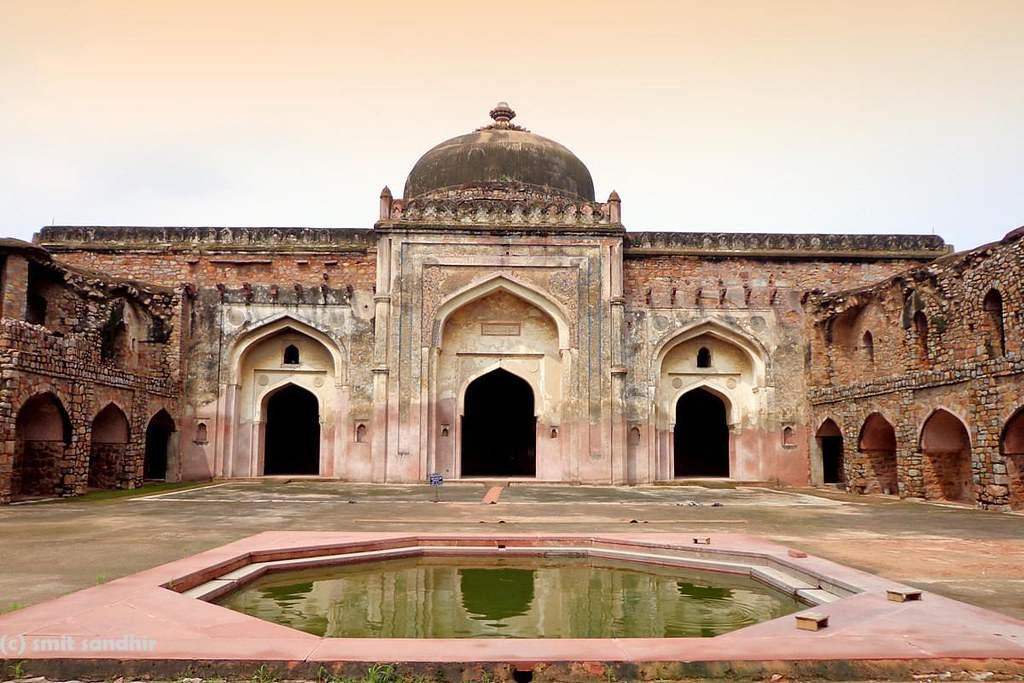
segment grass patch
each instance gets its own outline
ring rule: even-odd
[[[133,489],[116,489],[92,491],[83,495],[64,498],[40,504],[71,502],[82,503],[101,502],[131,498],[175,491],[180,491],[208,486],[212,483],[208,481],[200,482],[156,482],[146,483],[141,487]]]

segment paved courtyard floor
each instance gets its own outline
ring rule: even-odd
[[[604,532],[731,531],[758,535],[862,570],[1024,619],[1024,515],[808,490],[777,491],[754,487],[659,486],[624,488],[514,484],[497,491],[486,483],[450,483],[441,488],[439,503],[428,486],[359,485],[307,480],[265,480],[230,482],[149,496],[95,500],[83,499],[0,507],[0,612],[25,606],[148,568],[268,530],[399,531]],[[482,503],[489,491],[496,504]]]

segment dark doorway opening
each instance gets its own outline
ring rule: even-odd
[[[146,441],[144,459],[144,479],[155,480],[165,480],[167,475],[169,442],[172,434],[175,430],[174,421],[166,411],[160,410],[150,421],[146,431]]]
[[[821,438],[822,461],[823,467],[823,481],[827,484],[838,484],[843,483],[844,479],[843,468],[843,441],[841,436],[826,436]]]
[[[676,421],[674,433],[674,477],[729,477],[729,434],[725,405],[721,399],[709,391],[698,388],[684,394],[678,401],[676,407]]]
[[[319,474],[320,442],[319,408],[317,399],[311,392],[295,385],[288,385],[271,396],[267,404],[264,458],[264,475],[286,474],[313,475]]]
[[[840,484],[845,481],[843,447],[843,439],[841,430],[831,418],[824,421],[815,434],[822,462],[822,480],[824,484]]]
[[[497,369],[474,380],[466,390],[464,414],[462,418],[462,453],[461,476],[487,476],[532,477],[536,475],[536,418],[534,414],[534,398],[532,389],[526,381],[502,369]]]

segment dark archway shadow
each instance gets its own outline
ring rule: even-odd
[[[176,429],[174,421],[165,410],[161,410],[152,417],[147,427],[146,434],[143,474],[144,479],[151,480],[165,480],[167,476],[169,443],[172,434]]]
[[[263,474],[268,475],[284,474],[307,475],[319,475],[320,453],[320,438],[319,405],[316,396],[307,390],[290,384],[271,395],[267,402]]]
[[[698,388],[684,394],[677,402],[674,435],[674,477],[730,477],[729,460],[729,433],[726,407],[722,399],[705,389]]]
[[[499,368],[477,378],[466,389],[462,422],[461,445],[461,477],[487,476],[532,477],[536,475],[536,422],[533,390],[526,381],[507,371]]]

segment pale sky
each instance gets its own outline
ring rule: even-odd
[[[434,144],[489,122],[488,109],[506,99],[519,114],[515,122],[568,146],[590,167],[599,199],[618,190],[627,229],[825,232],[936,232],[962,249],[996,239],[1024,222],[1024,0],[732,0],[602,2],[400,0],[384,3],[153,0],[97,1],[0,0],[0,235],[27,238],[43,224],[372,227],[380,191],[387,183],[397,197],[416,158]]]

